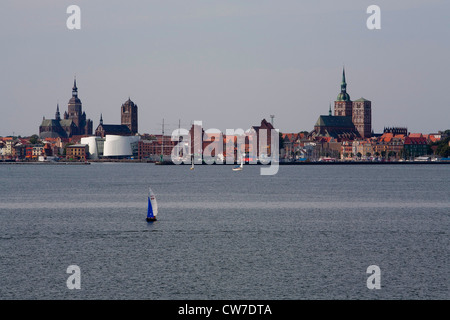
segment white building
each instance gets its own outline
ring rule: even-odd
[[[138,146],[138,141],[140,140],[140,136],[128,136],[110,135],[106,135],[105,138],[97,137],[87,137],[81,138],[81,144],[87,144],[89,148],[89,159],[97,159],[106,157],[121,158],[127,157],[131,157],[137,154]]]
[[[104,145],[105,139],[95,136],[90,136],[92,137],[87,137],[81,138],[81,144],[85,144],[88,145],[89,151],[89,159],[98,159],[102,157],[103,155]]]
[[[110,135],[106,135],[104,144],[103,157],[130,157],[137,153],[138,145],[138,141],[140,140],[140,136],[126,136]]]

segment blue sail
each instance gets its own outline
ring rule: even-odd
[[[148,211],[147,218],[152,218],[154,217],[152,205],[150,199],[150,197],[148,197]]]

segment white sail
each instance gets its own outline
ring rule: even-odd
[[[235,171],[239,171],[243,170],[243,166],[244,160],[243,162],[243,157],[241,154],[240,158],[241,162],[240,160],[240,166],[236,166],[231,170]]]
[[[149,188],[149,196],[154,216],[157,216],[158,212],[158,209],[156,197],[151,188]]]

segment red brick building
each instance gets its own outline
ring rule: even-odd
[[[87,157],[88,149],[88,145],[82,144],[78,144],[76,145],[70,145],[66,147],[66,158],[67,160],[71,160],[86,161]]]

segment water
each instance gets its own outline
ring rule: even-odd
[[[229,299],[284,300],[315,299],[449,299],[449,212],[450,166],[441,165],[393,166],[282,166],[276,176],[260,176],[258,166],[246,166],[242,172],[233,172],[230,166],[197,166],[193,172],[186,166],[156,166],[152,164],[121,164],[105,163],[86,166],[0,166],[0,299],[148,299],[152,300]],[[145,221],[148,185],[156,193],[160,210],[157,223],[149,224]],[[65,284],[70,275],[65,271],[69,265],[78,265],[81,271],[81,290],[69,290]],[[369,290],[366,285],[369,265],[378,265],[381,271],[381,289]]]

